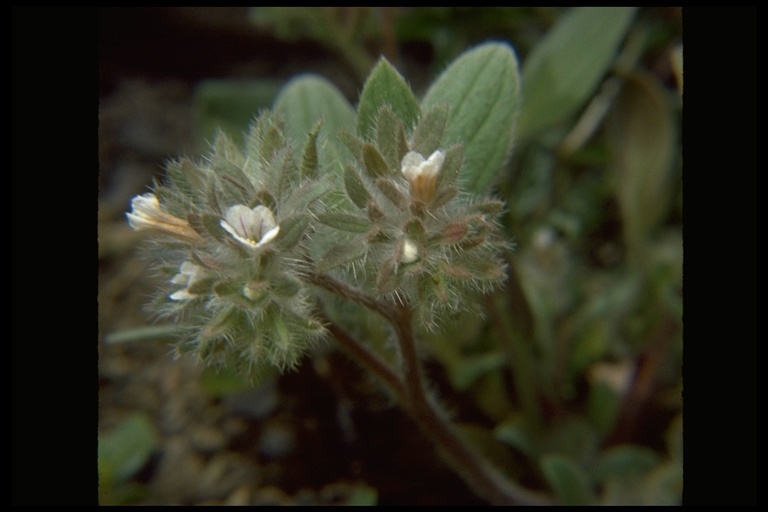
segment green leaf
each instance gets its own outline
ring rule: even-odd
[[[323,197],[331,191],[332,187],[328,180],[322,180],[318,181],[310,181],[304,184],[294,191],[286,201],[281,205],[281,215],[290,215],[296,211],[302,211],[312,206],[314,202]]]
[[[601,454],[591,471],[592,476],[596,482],[601,483],[612,477],[623,475],[638,474],[644,474],[650,471],[660,463],[660,457],[652,450],[646,447],[630,445],[621,445],[613,448]]]
[[[464,144],[464,168],[462,177],[468,189],[476,193],[486,193],[512,148],[514,122],[519,103],[520,80],[517,60],[510,46],[502,43],[486,43],[463,54],[450,65],[430,88],[422,103],[422,109],[426,111],[440,105],[449,105],[450,109],[444,136],[441,145],[447,147],[457,143]]]
[[[319,161],[318,159],[317,140],[320,128],[322,124],[322,120],[319,120],[313,129],[309,134],[303,152],[301,166],[301,177],[313,179],[317,177],[317,173]]]
[[[221,218],[220,217],[208,214],[200,214],[190,213],[187,217],[190,226],[203,236],[209,235],[220,242],[226,239],[229,235],[220,225]]]
[[[385,105],[379,112],[376,123],[377,134],[376,138],[378,147],[390,167],[394,169],[399,169],[401,160],[405,153],[401,153],[400,140],[405,138],[403,134],[403,124],[397,119],[389,106]]]
[[[206,146],[205,141],[212,140],[217,130],[221,129],[228,133],[239,146],[243,141],[243,135],[259,110],[268,108],[272,103],[280,88],[280,82],[272,80],[238,80],[227,79],[223,80],[204,80],[195,88],[194,99],[196,114],[198,139],[201,146]]]
[[[363,209],[367,204],[371,196],[367,189],[365,187],[355,167],[351,164],[344,165],[344,181],[346,190],[349,197],[355,204],[358,208]]]
[[[413,135],[412,150],[417,151],[427,159],[435,150],[440,148],[440,144],[445,130],[449,109],[447,105],[437,105],[429,110],[421,117]]]
[[[187,328],[177,325],[159,325],[157,326],[145,326],[121,330],[106,335],[104,339],[104,344],[115,344],[138,341],[153,340],[160,338],[171,338],[180,336]]]
[[[493,371],[504,367],[507,361],[506,356],[502,353],[485,353],[477,355],[464,357],[460,362],[453,370],[450,375],[452,384],[455,389],[462,391],[467,389],[481,377]]]
[[[411,218],[405,225],[403,228],[403,232],[409,236],[418,240],[426,233],[427,229],[423,222],[417,218]]]
[[[406,81],[388,61],[382,57],[372,71],[365,84],[359,100],[357,119],[357,133],[366,140],[373,140],[376,132],[376,118],[382,106],[389,105],[396,118],[400,120],[408,132],[414,126],[419,114],[419,105]]]
[[[327,212],[318,215],[318,221],[324,224],[335,228],[344,231],[356,233],[366,233],[371,227],[371,223],[367,218],[363,218],[353,215],[336,212]]]
[[[612,63],[637,10],[633,7],[578,7],[572,9],[559,19],[542,41],[532,50],[523,66],[523,98],[518,125],[518,135],[523,138],[561,121],[579,109],[594,92]]]
[[[375,183],[378,189],[397,207],[401,209],[407,208],[409,199],[405,193],[393,180],[384,178],[378,178]]]
[[[557,501],[563,505],[572,505],[581,506],[594,504],[596,500],[590,485],[586,472],[570,458],[557,454],[550,454],[542,457],[540,464],[543,473],[547,481],[555,493]]]
[[[608,129],[611,152],[611,167],[614,173],[616,189],[624,227],[624,235],[630,257],[640,260],[645,258],[636,252],[644,246],[655,228],[663,221],[671,205],[673,186],[672,178],[677,150],[677,134],[670,104],[666,92],[655,76],[639,72],[629,76],[608,118]]]
[[[497,425],[494,431],[494,436],[502,442],[519,450],[528,457],[532,457],[536,454],[537,445],[536,441],[531,435],[525,425],[525,421],[520,418],[514,418],[503,422]]]
[[[344,144],[339,141],[337,134],[339,130],[354,131],[355,115],[354,109],[339,90],[327,80],[313,75],[304,75],[291,80],[281,92],[275,102],[274,110],[282,115],[285,121],[285,131],[293,146],[301,148],[307,138],[307,134],[311,133],[318,121],[322,120],[318,138],[320,166],[340,173],[341,163],[351,158],[351,154]]]
[[[133,476],[147,462],[155,444],[155,430],[148,417],[142,413],[137,413],[128,417],[116,428],[110,432],[99,436],[98,453],[98,466],[100,485],[106,488],[124,482]]]
[[[437,188],[439,189],[454,183],[458,177],[464,158],[464,147],[461,145],[454,145],[446,150],[445,154],[445,158],[442,169],[438,175],[437,182]]]
[[[363,147],[363,160],[365,169],[369,175],[374,178],[381,176],[387,176],[393,173],[392,171],[384,158],[379,151],[374,145],[366,143]]]
[[[280,222],[280,230],[276,242],[282,249],[287,250],[293,248],[302,238],[306,229],[309,224],[309,216],[301,213],[294,216],[288,217]]]
[[[366,250],[366,245],[359,241],[350,241],[338,244],[331,248],[321,257],[317,265],[318,271],[324,272],[347,263],[362,256]]]

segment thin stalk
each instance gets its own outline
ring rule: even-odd
[[[397,306],[379,301],[357,288],[322,274],[307,276],[313,284],[357,303],[381,315],[392,325],[397,337],[401,354],[403,369],[402,379],[393,372],[391,374],[379,367],[366,347],[350,336],[341,335],[341,340],[352,356],[361,359],[361,364],[374,370],[380,378],[384,375],[391,387],[400,391],[402,407],[418,425],[427,437],[432,440],[448,463],[477,494],[496,504],[537,505],[551,504],[548,498],[521,487],[508,479],[467,444],[436,402],[428,398],[423,383],[422,370],[415,343],[410,309],[403,305]]]
[[[331,321],[326,319],[326,328],[350,355],[354,359],[362,366],[372,372],[390,391],[398,400],[402,400],[405,395],[405,388],[399,375],[384,361],[366,346],[357,340],[339,326]]]

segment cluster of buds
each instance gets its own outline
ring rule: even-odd
[[[262,114],[248,135],[245,150],[238,149],[223,132],[217,136],[210,156],[201,164],[185,159],[170,164],[167,170],[168,182],[155,187],[154,191],[134,198],[127,222],[136,230],[153,232],[157,237],[153,248],[161,253],[154,258],[167,283],[155,301],[156,310],[189,327],[188,335],[178,346],[179,352],[191,352],[209,364],[239,367],[250,374],[264,364],[282,368],[295,366],[302,354],[325,330],[315,317],[306,284],[299,277],[304,270],[304,246],[314,210],[331,187],[329,183],[315,179],[317,163],[309,150],[298,164],[283,134],[280,121],[269,114]]]
[[[479,199],[459,191],[458,178],[463,159],[463,146],[440,147],[448,110],[440,107],[426,112],[410,133],[387,105],[378,111],[374,140],[364,140],[344,131],[340,136],[356,159],[343,165],[343,188],[332,186],[339,174],[318,172],[317,132],[311,133],[299,159],[283,134],[281,121],[270,113],[262,114],[249,132],[242,151],[223,133],[216,138],[210,155],[202,163],[183,159],[167,166],[167,183],[155,186],[154,192],[134,197],[128,219],[132,228],[157,234],[158,266],[167,283],[155,302],[156,310],[189,327],[188,336],[177,346],[181,352],[192,352],[207,363],[239,367],[250,374],[264,364],[281,368],[292,367],[325,329],[315,316],[310,273],[341,272],[377,298],[409,305],[425,327],[438,328],[441,315],[477,308],[476,292],[487,292],[504,281],[506,267],[499,254],[506,245],[499,233],[496,219],[503,203],[489,198]]]
[[[317,217],[320,222],[338,231],[346,232],[347,236],[328,250],[320,260],[321,269],[346,268],[368,278],[367,286],[377,295],[410,305],[426,327],[437,327],[441,313],[451,313],[476,307],[475,292],[486,292],[502,283],[505,277],[505,265],[499,251],[506,246],[499,234],[496,218],[504,203],[488,198],[479,200],[467,194],[460,193],[457,182],[464,152],[459,144],[443,150],[440,146],[448,109],[435,108],[423,114],[410,136],[388,106],[378,112],[374,140],[364,140],[346,133],[342,138],[357,159],[345,167],[344,182],[349,201],[332,212],[325,212]]]

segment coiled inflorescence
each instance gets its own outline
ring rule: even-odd
[[[318,218],[321,223],[348,234],[345,240],[331,248],[320,260],[321,268],[345,267],[368,278],[368,287],[378,295],[412,306],[426,326],[436,327],[441,314],[476,308],[476,292],[486,292],[504,282],[505,266],[499,253],[506,245],[499,235],[496,218],[504,204],[491,198],[478,199],[461,192],[457,183],[463,157],[462,145],[454,145],[444,150],[440,145],[447,115],[447,108],[435,108],[425,113],[410,135],[386,105],[378,113],[375,138],[366,140],[347,134],[342,137],[357,160],[345,165],[344,180],[348,201],[335,211],[322,213]]]
[[[166,284],[155,302],[158,312],[175,318],[179,324],[188,327],[187,337],[177,346],[181,352],[192,352],[209,364],[239,367],[249,373],[263,364],[284,368],[296,366],[301,355],[324,331],[322,324],[313,314],[313,305],[306,285],[299,276],[306,271],[304,244],[312,216],[330,187],[327,181],[314,180],[316,160],[296,162],[296,156],[284,136],[280,121],[272,115],[263,114],[249,131],[244,151],[236,147],[228,136],[222,133],[215,139],[211,155],[201,163],[184,159],[168,164],[166,184],[154,186],[154,191],[134,198],[128,220],[133,229],[151,231],[161,236],[154,245],[159,271],[166,276]]]

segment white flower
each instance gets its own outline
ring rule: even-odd
[[[418,249],[416,245],[411,241],[409,239],[405,239],[402,248],[402,252],[400,261],[407,264],[412,263],[418,259]]]
[[[426,203],[430,202],[434,195],[435,191],[437,175],[439,174],[445,159],[445,153],[440,150],[436,150],[426,159],[420,153],[413,151],[408,152],[402,159],[401,168],[403,174],[410,184],[412,197]]]
[[[151,193],[135,196],[131,202],[132,211],[126,214],[130,226],[136,231],[149,230],[175,236],[189,241],[196,242],[202,241],[200,235],[192,229],[188,222],[183,219],[167,213],[162,210],[158,199],[155,195]]]
[[[195,298],[198,295],[190,292],[189,289],[193,284],[201,280],[205,271],[203,268],[189,261],[184,261],[179,268],[180,272],[169,281],[174,284],[180,284],[186,286],[182,289],[177,291],[170,295],[171,299],[176,301],[187,300]]]
[[[278,234],[280,229],[271,210],[264,206],[260,205],[251,209],[243,205],[236,205],[229,208],[224,219],[220,221],[220,225],[238,241],[252,249],[259,248],[274,239]]]

